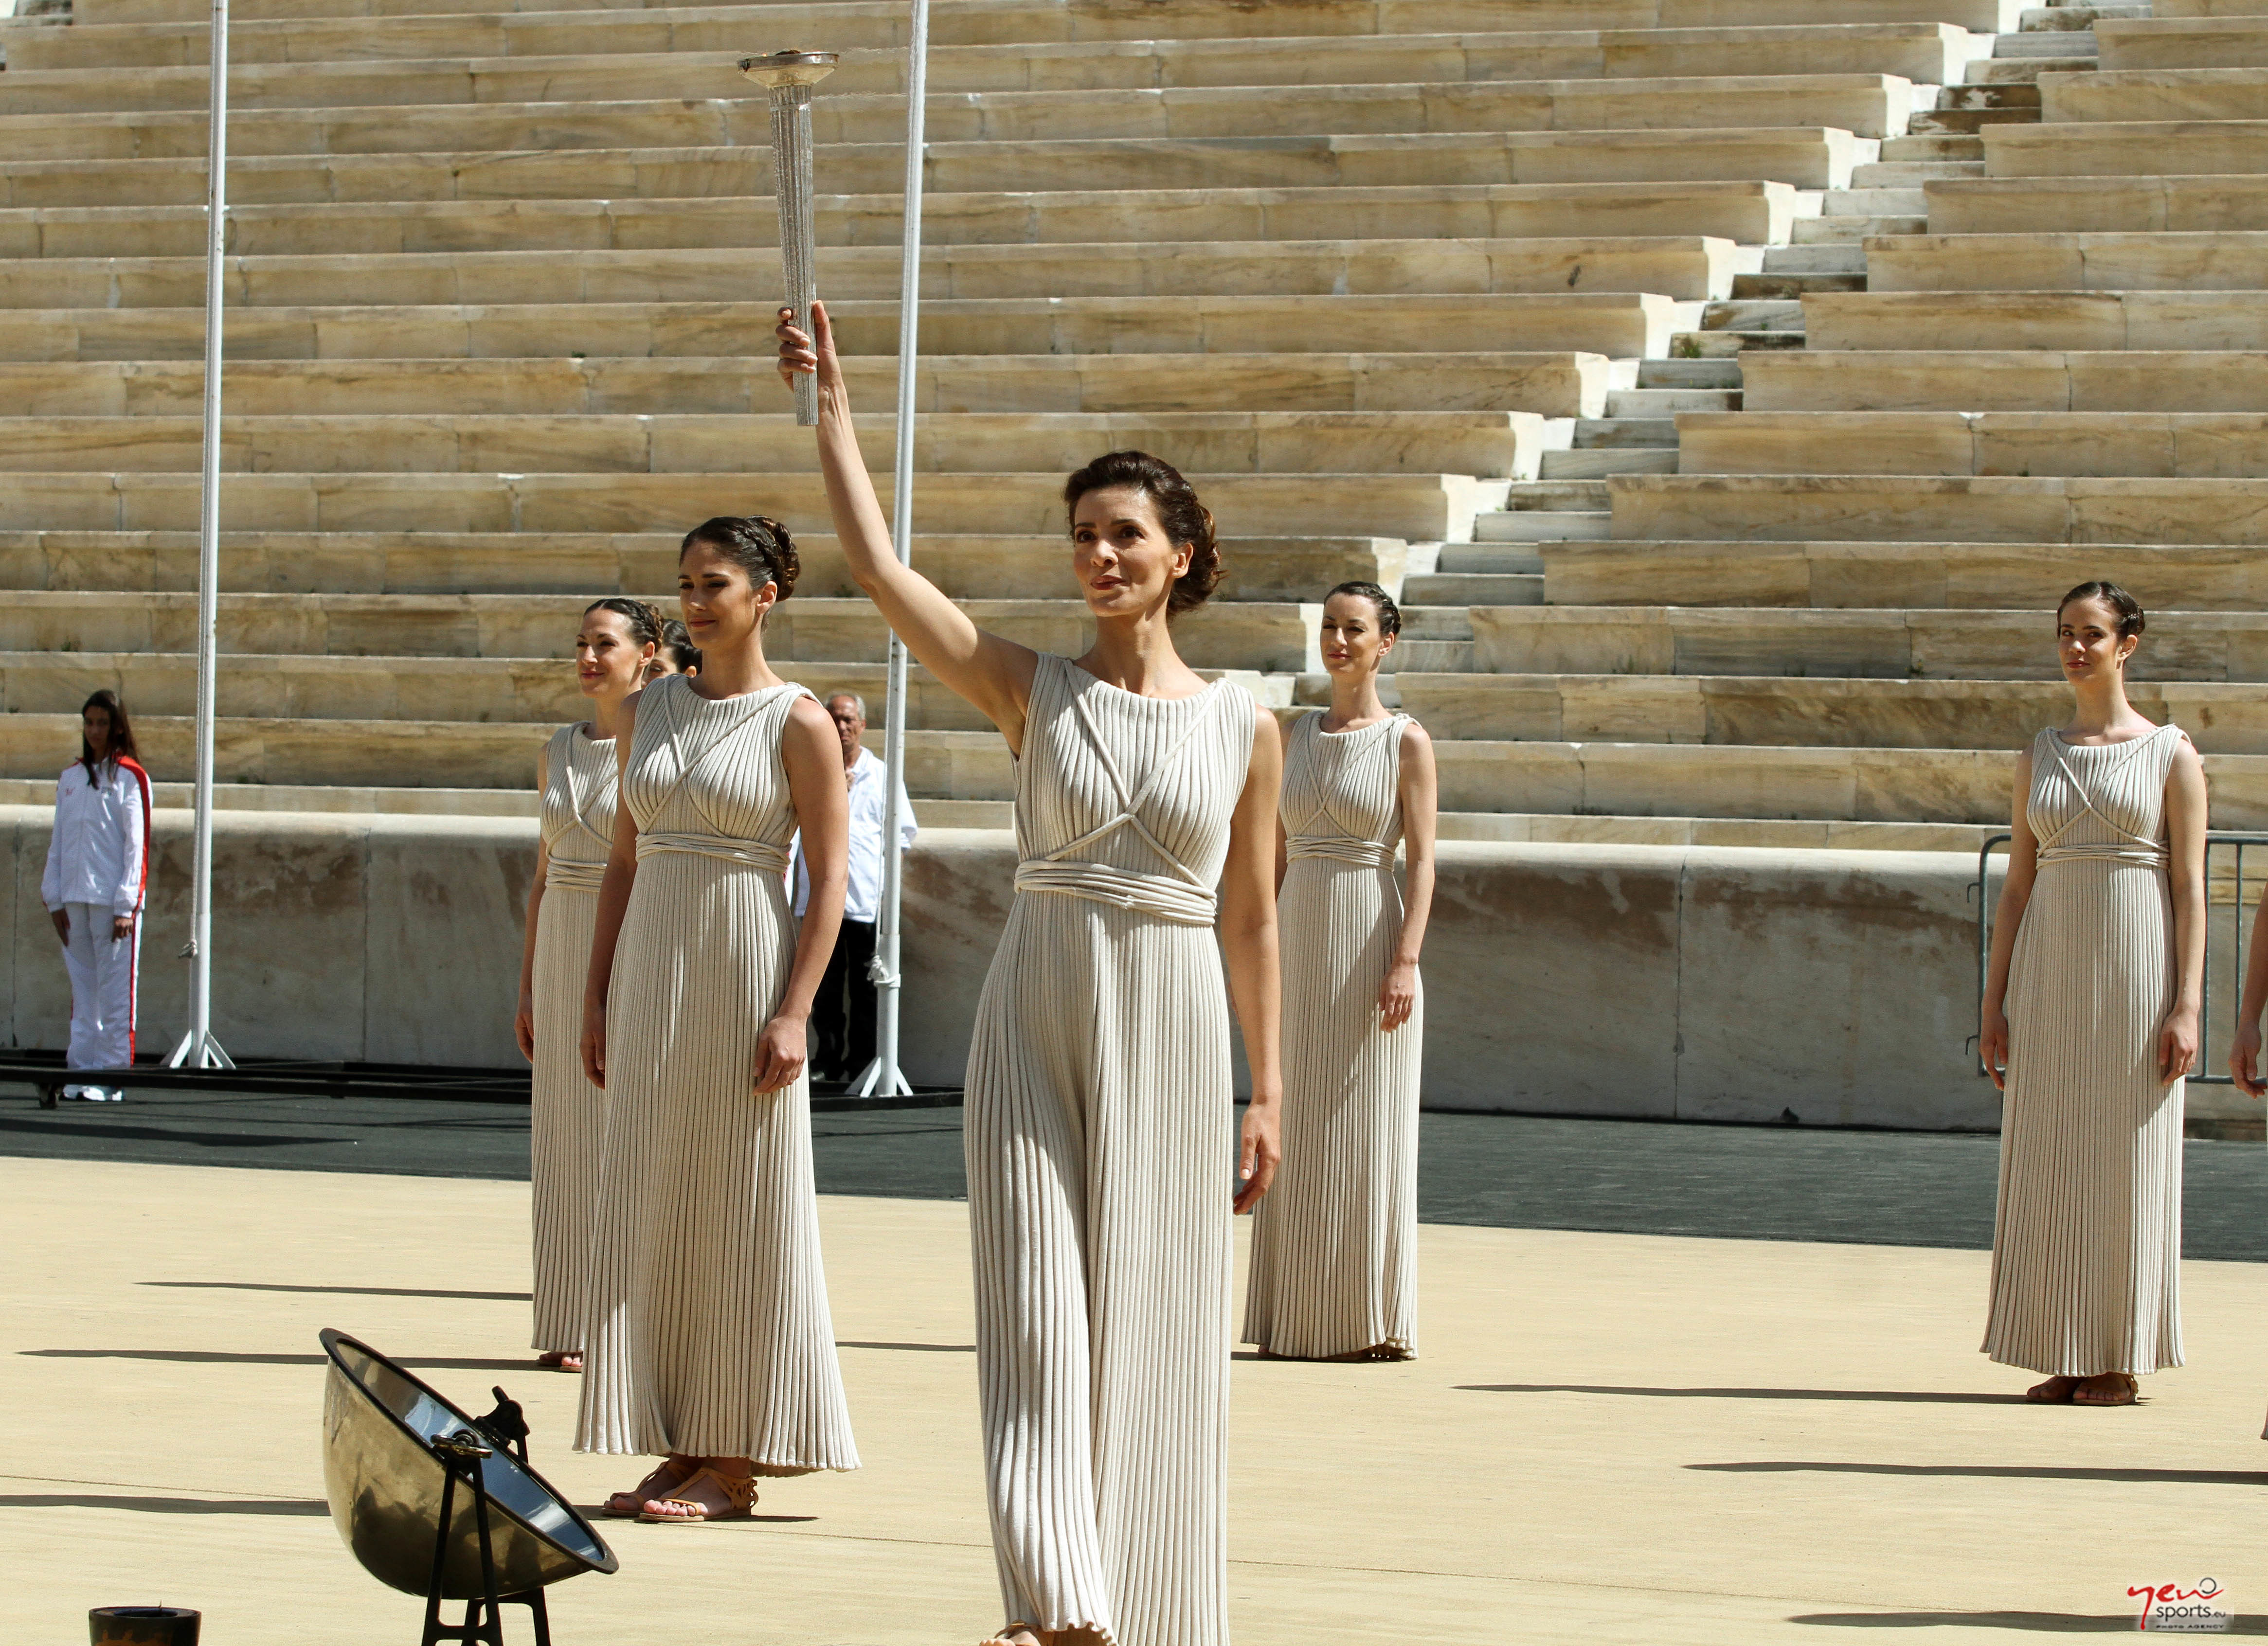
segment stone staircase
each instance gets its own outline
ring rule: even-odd
[[[2268,634],[2255,557],[2268,474],[2268,16],[2182,16],[2246,0],[2032,8],[1979,0],[935,0],[916,559],[991,628],[1057,650],[1085,643],[1060,546],[1059,475],[1101,449],[1140,444],[1197,476],[1228,537],[1226,597],[1184,621],[1185,650],[1280,708],[1320,699],[1313,602],[1341,578],[1377,577],[1406,602],[1397,694],[1436,733],[1453,838],[1970,849],[2006,816],[2007,753],[2058,708],[2043,606],[2085,575],[2128,579],[2154,613],[2141,702],[2187,725],[2207,754],[2221,823],[2268,812]],[[878,695],[885,636],[832,544],[811,445],[765,366],[778,275],[765,110],[732,62],[790,44],[845,52],[817,101],[820,264],[876,460],[892,438],[905,5],[870,0],[635,7],[543,0],[237,0],[219,755],[225,805],[249,809],[528,813],[535,749],[578,705],[563,658],[577,611],[600,593],[666,594],[677,534],[711,513],[762,510],[797,529],[807,570],[771,636],[784,672]],[[6,30],[0,158],[0,799],[41,798],[90,688],[123,691],[167,800],[188,773],[202,315],[204,11],[197,0],[78,0],[70,25]],[[908,776],[931,824],[1003,824],[1011,770],[996,736],[917,672]]]

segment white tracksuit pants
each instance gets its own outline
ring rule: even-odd
[[[63,952],[73,995],[67,1065],[68,1069],[124,1069],[132,1063],[141,921],[137,919],[130,938],[113,938],[114,912],[107,907],[75,902],[65,904],[70,930]]]

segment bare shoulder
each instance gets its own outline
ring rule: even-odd
[[[798,744],[809,746],[822,746],[830,752],[839,748],[838,736],[834,721],[816,698],[806,693],[797,695],[791,703],[786,716],[786,734]]]
[[[1425,758],[1431,758],[1432,739],[1421,723],[1413,717],[1406,719],[1401,736],[1401,747],[1406,756],[1415,753]]]

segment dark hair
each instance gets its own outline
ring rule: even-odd
[[[97,689],[82,704],[82,716],[88,709],[101,708],[107,712],[110,726],[108,750],[102,759],[114,762],[121,757],[139,761],[139,752],[129,717],[116,693],[107,689]],[[83,725],[81,761],[92,780],[98,758],[85,737]]]
[[[702,664],[702,654],[690,640],[689,632],[683,622],[675,619],[663,619],[659,654],[667,656],[678,672],[685,672],[698,669]]]
[[[1381,632],[1385,636],[1397,636],[1402,628],[1402,618],[1397,604],[1381,585],[1372,581],[1351,580],[1340,584],[1327,592],[1326,599],[1341,595],[1358,597],[1372,601],[1377,610]]]
[[[607,597],[593,601],[586,607],[583,615],[586,618],[593,612],[604,611],[621,616],[624,621],[632,639],[638,645],[660,645],[665,621],[656,607],[647,602],[627,597]]]
[[[777,521],[764,517],[718,517],[711,518],[687,534],[681,545],[681,557],[697,542],[710,546],[742,568],[758,587],[768,581],[777,585],[779,601],[791,598],[799,572],[799,560],[788,531]]]
[[[1168,619],[1204,603],[1214,592],[1223,574],[1211,513],[1202,505],[1195,489],[1175,467],[1139,450],[1106,452],[1069,476],[1063,493],[1070,526],[1075,530],[1078,504],[1087,493],[1119,486],[1142,491],[1151,497],[1166,533],[1174,544],[1192,546],[1189,568],[1176,580],[1168,596]]]
[[[2114,583],[2098,579],[2082,583],[2067,592],[2058,603],[2056,610],[2058,617],[2073,603],[2085,599],[2098,599],[2110,606],[2117,616],[2117,634],[2121,639],[2139,636],[2146,626],[2146,615],[2142,607],[2133,596]]]

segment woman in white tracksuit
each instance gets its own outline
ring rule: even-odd
[[[62,940],[73,996],[67,1065],[70,1069],[122,1069],[132,1064],[140,928],[149,857],[150,790],[128,718],[114,693],[99,689],[83,706],[83,755],[64,770],[57,783],[55,823],[42,881],[42,898]],[[64,1086],[63,1096],[92,1101],[119,1101],[123,1092],[115,1086],[77,1084]]]

